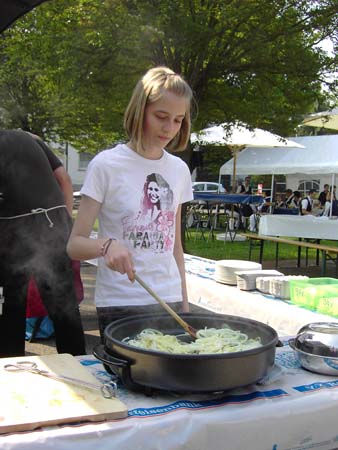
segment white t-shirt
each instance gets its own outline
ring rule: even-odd
[[[179,158],[165,151],[159,160],[146,159],[124,144],[120,144],[115,147],[101,152],[90,162],[81,193],[94,199],[102,204],[99,215],[99,237],[116,237],[131,251],[136,271],[157,294],[168,303],[181,300],[181,281],[177,265],[173,255],[175,236],[175,216],[179,205],[193,199],[191,177],[187,165]],[[131,283],[125,274],[121,274],[108,268],[103,259],[99,257],[95,296],[95,304],[100,307],[111,306],[146,305],[157,303],[137,282]]]

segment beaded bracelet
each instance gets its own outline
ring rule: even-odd
[[[104,257],[106,255],[109,248],[113,240],[116,240],[116,238],[110,238],[106,240],[101,247],[100,252],[100,256]]]

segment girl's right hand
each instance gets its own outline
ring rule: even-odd
[[[130,281],[134,282],[134,274],[135,270],[131,254],[128,249],[117,240],[113,240],[110,245],[104,257],[106,265],[111,269],[117,271],[122,274],[127,274]]]

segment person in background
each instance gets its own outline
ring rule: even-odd
[[[238,194],[242,193],[243,190],[244,192],[244,185],[243,180],[238,180],[237,183],[236,193]]]
[[[31,278],[35,280],[47,311],[54,324],[56,348],[59,353],[70,353],[74,355],[85,354],[85,340],[74,285],[71,261],[66,252],[66,245],[71,229],[72,221],[65,204],[65,200],[47,157],[40,144],[26,132],[3,130],[0,134],[0,233],[2,241],[0,248],[0,284],[4,289],[4,298],[3,313],[0,317],[0,357],[11,356],[22,356],[25,352],[26,304],[28,283]]]
[[[31,278],[27,290],[27,303],[26,312],[27,322],[26,324],[28,328],[32,328],[33,331],[30,337],[30,341],[39,335],[39,327],[42,326],[46,327],[48,322],[50,332],[55,329],[47,315],[47,311],[43,304],[43,302],[34,278]],[[57,158],[47,144],[37,135],[27,132],[30,135],[35,139],[46,156],[53,172],[53,174],[63,194],[69,216],[72,217],[73,205],[73,190],[72,181],[59,158]],[[74,285],[78,304],[83,300],[83,285],[80,270],[80,261],[72,261],[72,267],[74,279]],[[26,338],[27,336],[27,328],[26,330]]]
[[[291,204],[293,200],[294,195],[293,192],[289,187],[287,190],[286,188],[285,199],[285,205],[287,208],[290,207]]]
[[[263,191],[263,203],[257,207],[258,212],[261,213],[267,213],[269,210],[270,205],[271,207],[271,191],[269,190],[265,191]]]
[[[269,212],[269,209],[271,205],[271,191],[269,190],[267,191],[263,191],[262,195],[263,197],[263,203],[257,207],[254,208],[257,210],[252,212],[254,213],[250,215],[249,220],[249,231],[253,232],[257,232],[258,230],[259,219],[262,214],[265,214]]]
[[[301,201],[301,215],[313,215],[313,204],[316,191],[315,189],[310,189],[308,195],[302,200]]]
[[[239,185],[236,193],[241,194],[252,194],[251,179],[248,175],[246,178],[245,176],[244,184],[242,181]]]
[[[318,199],[322,207],[325,207],[325,204],[327,200],[327,196],[329,192],[329,185],[324,183],[323,190],[319,195]]]
[[[245,192],[246,194],[250,194],[250,195],[252,194],[252,190],[251,177],[249,176],[245,178],[244,182],[244,186]]]
[[[68,252],[71,258],[80,259],[98,258],[98,267],[95,296],[101,339],[103,340],[105,327],[113,321],[133,314],[162,312],[163,308],[134,280],[134,271],[165,301],[178,311],[189,311],[185,277],[184,258],[181,240],[181,204],[193,200],[190,172],[184,161],[168,152],[185,150],[190,136],[190,107],[193,96],[191,89],[181,76],[166,67],[155,67],[147,72],[138,82],[125,112],[124,125],[129,141],[101,152],[90,162],[82,189],[79,209],[68,244]],[[144,215],[145,199],[148,195],[156,209],[151,206],[149,220],[140,220]],[[99,223],[98,239],[90,239],[90,233],[97,216]]]
[[[330,186],[329,191],[327,195],[327,200],[331,201],[331,198],[332,186]],[[332,194],[333,200],[337,200],[336,197],[336,185],[334,185],[333,188],[333,196]]]
[[[285,201],[282,194],[276,194],[276,198],[274,207],[277,208],[284,208],[286,207],[285,202]]]
[[[293,194],[292,200],[289,204],[289,208],[295,208],[299,209],[299,214],[300,212],[301,202],[302,200],[301,195],[299,191],[294,191]]]
[[[27,133],[34,138],[46,156],[52,169],[55,178],[64,196],[66,206],[70,217],[72,217],[73,203],[73,190],[72,181],[69,175],[65,169],[61,161],[54,154],[46,143],[38,136],[32,133],[26,132]]]
[[[338,214],[338,205],[336,197],[336,187],[334,184],[333,189],[333,194],[332,191],[332,186],[330,186],[328,191],[326,195],[326,201],[324,207],[323,216],[328,216],[332,215],[333,216],[337,216]],[[332,209],[331,206],[331,198],[332,200]]]

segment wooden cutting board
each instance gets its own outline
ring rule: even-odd
[[[99,385],[98,380],[70,354],[54,354],[53,355],[5,358],[0,358],[0,434],[11,432],[30,430],[43,426],[86,421],[100,421],[123,418],[127,416],[127,407],[117,398],[105,399],[100,392],[83,387],[55,380],[39,375],[26,372],[9,372],[4,369],[5,364],[14,364],[20,361],[28,361],[35,362],[38,368],[49,371],[57,375],[65,375]]]

